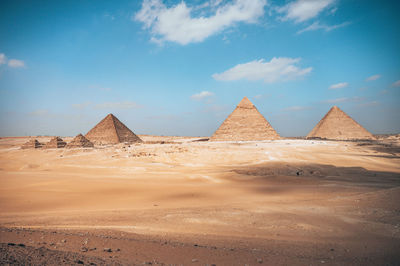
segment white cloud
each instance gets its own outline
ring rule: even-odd
[[[293,20],[297,23],[306,21],[315,17],[321,12],[325,9],[333,4],[336,0],[297,0],[289,3],[284,6],[277,9],[278,12],[284,14],[283,20]]]
[[[329,87],[329,89],[339,89],[347,87],[349,84],[347,82],[344,82],[340,83],[334,84]]]
[[[366,81],[374,81],[380,78],[382,76],[378,74],[375,75],[373,75],[367,78]]]
[[[242,22],[247,23],[255,23],[259,17],[263,16],[264,12],[264,7],[268,1],[265,0],[236,0],[231,3],[227,3],[224,5],[220,5],[221,1],[211,1],[209,5],[202,5],[201,7],[208,7],[213,8],[217,7],[214,14],[210,16],[203,16],[193,17],[192,11],[200,7],[188,7],[183,0],[178,4],[169,8],[165,6],[162,0],[144,0],[141,9],[133,17],[135,20],[143,23],[145,29],[149,29],[152,35],[151,40],[156,43],[161,44],[166,41],[175,42],[184,45],[196,42],[200,42],[211,36],[220,32],[227,28],[231,27],[236,23]]]
[[[211,75],[214,79],[222,81],[231,81],[235,80],[246,79],[252,81],[258,80],[262,80],[267,83],[271,83],[275,82],[291,80],[304,76],[312,71],[312,67],[304,68],[300,68],[295,65],[300,62],[301,58],[286,58],[282,57],[276,58],[275,57],[271,59],[271,61],[267,62],[263,59],[259,60],[255,60],[244,64],[239,64],[228,70],[222,73],[218,73]]]
[[[10,59],[8,62],[8,66],[14,68],[18,68],[25,67],[25,65],[24,61],[15,59]]]
[[[207,91],[202,91],[202,92],[195,94],[191,96],[191,99],[198,100],[204,99],[205,98],[210,97],[214,95],[214,93]]]
[[[6,57],[4,53],[0,53],[0,66],[2,64],[6,64],[7,61]]]
[[[319,30],[323,30],[327,32],[340,28],[344,27],[350,24],[350,22],[342,22],[344,23],[329,26],[329,25],[320,24],[319,22],[315,22],[303,29],[298,31],[297,34],[301,34],[305,32]]]
[[[127,101],[123,102],[107,102],[95,105],[95,108],[100,109],[133,109],[142,108],[142,106],[137,104],[138,103]]]
[[[394,87],[400,87],[400,80],[398,80],[391,85]]]
[[[9,63],[8,64],[9,67],[16,68],[25,67],[25,62],[21,60],[13,59],[7,60],[7,58],[5,54],[4,53],[0,53],[0,65]]]

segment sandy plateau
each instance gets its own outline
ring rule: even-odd
[[[288,139],[254,142],[218,142],[198,141],[200,138],[140,136],[144,143],[69,149],[19,149],[29,138],[0,138],[0,264],[116,264],[131,265],[153,264],[214,265],[400,265],[400,144],[398,136],[371,142],[358,142]],[[38,137],[39,142],[46,142],[50,138]],[[67,143],[72,139],[63,138]]]

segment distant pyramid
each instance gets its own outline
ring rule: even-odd
[[[23,149],[35,148],[40,148],[44,145],[37,140],[35,139],[31,139],[20,147]]]
[[[270,140],[281,139],[278,134],[264,117],[251,102],[247,97],[244,97],[233,112],[228,117],[217,130],[210,139],[212,141],[241,141],[264,140]]]
[[[66,146],[66,142],[65,142],[59,137],[56,137],[52,138],[49,142],[45,144],[44,148],[62,148]]]
[[[349,116],[339,108],[337,106],[333,106],[329,111],[319,122],[314,128],[307,136],[308,139],[317,138],[325,139],[344,140],[369,139],[375,139],[375,137]]]
[[[121,122],[112,114],[109,114],[85,135],[85,137],[94,143],[105,144],[115,144],[125,142],[130,142],[128,143],[137,142],[142,142],[142,140],[137,136],[127,127]]]
[[[94,147],[93,143],[91,142],[81,134],[79,134],[70,142],[66,145],[66,148],[87,148]]]

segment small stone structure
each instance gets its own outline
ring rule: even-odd
[[[81,134],[78,134],[73,140],[66,145],[66,148],[89,148],[94,147],[94,144],[91,142],[85,137]]]
[[[42,148],[43,144],[41,143],[36,139],[31,139],[20,147],[23,149],[38,148]]]
[[[64,148],[66,146],[66,142],[64,142],[61,138],[57,136],[57,137],[52,138],[49,142],[44,145],[44,148]]]

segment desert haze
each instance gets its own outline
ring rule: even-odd
[[[200,138],[182,137],[162,137],[141,135],[142,143],[96,146],[92,148],[20,149],[30,138],[0,138],[0,223],[1,263],[12,263],[13,259],[21,264],[91,263],[98,264],[144,264],[253,265],[261,263],[268,265],[318,265],[324,263],[330,265],[395,265],[399,263],[400,231],[400,159],[399,136],[383,137],[376,141],[356,142],[291,139],[239,142],[210,142]],[[38,137],[38,142],[49,142],[49,137]],[[67,143],[73,138],[63,138]]]

